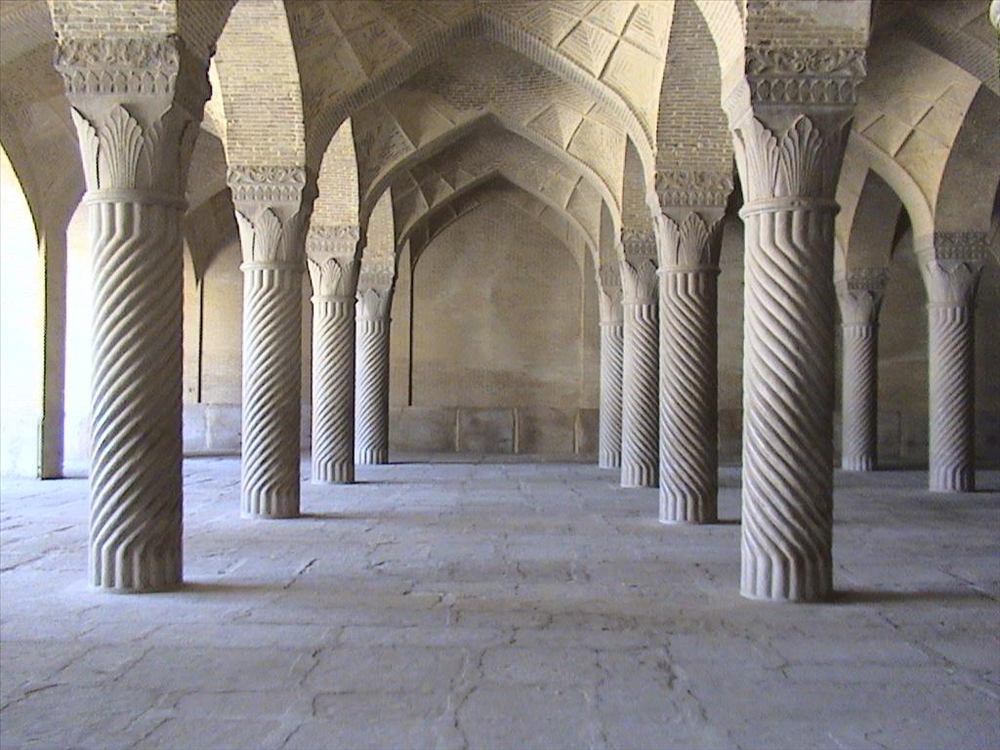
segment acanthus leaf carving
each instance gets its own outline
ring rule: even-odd
[[[307,261],[314,297],[321,297],[344,301],[353,301],[356,295],[360,263],[352,256],[319,255],[311,252],[307,257]]]
[[[661,270],[687,270],[714,269],[718,267],[724,209],[718,209],[712,212],[689,211],[680,223],[666,213],[661,214],[659,222],[661,237],[659,260]]]
[[[141,37],[72,37],[61,39],[55,47],[55,67],[62,76],[68,94],[90,95],[95,94],[139,95],[150,96],[170,94],[175,90],[178,76],[181,71],[182,43],[179,39],[165,36],[145,36]]]
[[[98,177],[101,188],[123,188],[127,189],[139,187],[138,180],[139,163],[144,147],[144,135],[141,127],[122,105],[118,105],[112,109],[105,122],[99,131],[100,148],[98,154]]]
[[[655,259],[650,257],[626,257],[621,263],[621,272],[623,296],[623,304],[627,305],[638,304],[655,304],[658,299],[657,266]]]
[[[621,237],[622,251],[626,257],[637,256],[656,257],[657,249],[655,233],[652,229],[647,230],[630,228],[624,228],[621,232]]]
[[[927,290],[929,305],[933,307],[966,307],[974,304],[979,282],[986,259],[965,260],[932,258],[934,259],[921,259],[920,267]]]
[[[849,128],[849,117],[835,117],[829,122],[822,122],[817,118],[799,114],[786,130],[777,134],[768,128],[755,116],[747,116],[733,131],[741,146],[745,161],[744,186],[749,202],[778,198],[812,199],[827,202],[831,208],[841,161]]]

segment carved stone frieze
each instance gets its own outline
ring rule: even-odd
[[[985,258],[977,259],[949,259],[921,258],[920,266],[928,296],[928,304],[933,307],[965,307],[974,305],[980,279],[985,263]]]
[[[395,268],[393,263],[375,265],[375,267],[363,266],[359,275],[358,285],[356,297],[357,301],[357,315],[359,319],[387,319],[390,313],[395,281]]]
[[[239,165],[228,168],[227,182],[231,190],[234,203],[241,202],[252,202],[272,204],[277,203],[297,203],[302,200],[307,181],[306,167],[281,165],[271,166],[251,166]]]
[[[323,257],[310,254],[306,258],[315,297],[354,300],[356,293],[360,262],[352,256],[336,256],[330,255]]]
[[[657,253],[657,247],[655,234],[653,230],[641,230],[629,228],[624,228],[621,233],[621,237],[622,251],[625,257],[651,257],[655,258]]]
[[[805,105],[854,104],[857,99],[857,88],[866,75],[865,49],[849,47],[845,48],[773,47],[758,46],[746,48],[746,77],[750,92],[751,104],[801,104]]]
[[[307,227],[315,191],[310,189],[306,168],[298,166],[254,166],[238,165],[230,168],[226,176],[232,193],[245,263],[286,263],[301,267],[303,230]]]
[[[656,172],[654,184],[660,207],[671,206],[725,206],[734,187],[733,174],[688,170],[662,170]]]
[[[888,276],[888,270],[883,268],[866,268],[851,270],[834,278],[842,325],[847,326],[864,326],[877,324]]]

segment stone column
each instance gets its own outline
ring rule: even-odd
[[[840,312],[843,343],[842,381],[842,444],[841,467],[849,471],[873,471],[877,464],[877,356],[878,318],[887,278],[885,269],[854,269],[834,279]]]
[[[183,258],[179,225],[190,157],[209,90],[206,64],[190,55],[180,40],[169,35],[132,38],[59,39],[55,63],[64,80],[81,149],[91,236],[93,298],[91,490],[89,577],[93,586],[125,593],[175,588],[182,580],[182,314]]]
[[[355,300],[360,262],[359,257],[359,229],[356,225],[330,227],[313,227],[307,242],[307,256],[313,292],[312,479],[313,483],[352,483],[354,479]]]
[[[355,423],[355,463],[359,465],[375,465],[388,463],[389,426],[388,422],[389,390],[390,316],[395,278],[395,263],[390,259],[372,268],[364,267],[360,273],[357,298]]]
[[[621,464],[622,436],[623,322],[622,291],[619,269],[611,264],[605,264],[600,269],[598,275],[601,338],[600,363],[599,459],[599,467],[604,468],[619,468]]]
[[[228,175],[240,234],[244,279],[243,326],[242,446],[241,514],[250,518],[291,518],[299,515],[300,493],[301,359],[303,242],[315,193],[307,185],[306,169],[300,166],[232,166]]]
[[[660,430],[659,445],[660,521],[664,523],[712,523],[717,521],[718,461],[717,286],[722,221],[728,196],[732,189],[732,175],[691,172],[658,172],[656,186],[661,215],[658,220],[660,294]]]
[[[621,462],[621,486],[626,487],[655,487],[657,483],[658,457],[658,297],[655,235],[652,231],[640,232],[626,230],[623,234],[624,253],[621,268],[623,299],[622,449]]]
[[[932,242],[917,250],[928,296],[929,366],[929,490],[939,492],[969,492],[975,490],[975,449],[974,326],[976,294],[986,255],[985,235],[975,233],[936,233]]]
[[[834,196],[856,97],[855,89],[864,74],[863,50],[747,48],[747,78],[727,103],[746,203],[740,213],[745,222],[744,386],[741,593],[750,598],[786,601],[824,600],[832,590],[832,441],[834,350],[833,223],[837,208]]]

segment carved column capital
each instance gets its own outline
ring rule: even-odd
[[[694,208],[686,206],[665,206],[657,221],[659,239],[658,243],[660,274],[670,271],[718,270],[719,257],[721,248],[722,224],[725,211],[724,206],[712,208]]]
[[[205,62],[188,53],[181,39],[171,36],[153,35],[127,38],[61,38],[55,46],[54,65],[62,77],[71,108],[71,115],[77,130],[89,200],[116,200],[182,206],[190,158],[210,89]]]
[[[245,264],[265,264],[297,270],[302,269],[302,232],[307,227],[315,192],[311,187],[306,169],[301,166],[281,165],[273,166],[238,165],[230,167],[227,177],[233,200]]]
[[[616,264],[604,262],[598,270],[598,281],[600,320],[602,326],[621,326],[623,319],[623,311],[622,307],[623,293],[620,270]]]
[[[868,326],[877,324],[888,276],[887,268],[866,268],[852,270],[835,277],[835,287],[843,326]]]
[[[379,263],[373,266],[363,266],[359,275],[356,297],[357,301],[357,310],[356,314],[359,319],[374,320],[388,320],[390,314],[396,273],[395,264],[390,261],[386,263]]]
[[[315,226],[311,228],[306,241],[307,263],[315,297],[326,298],[353,302],[356,294],[361,263],[358,257],[358,250],[360,239],[360,228],[356,225],[341,225],[339,226]]]
[[[621,263],[621,270],[623,297],[623,305],[641,305],[656,304],[658,299],[657,268],[655,256],[626,256]]]
[[[930,235],[915,239],[914,244],[928,296],[930,306],[965,306],[974,304],[980,277],[987,258],[987,238],[984,232],[936,232]]]

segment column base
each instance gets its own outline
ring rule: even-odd
[[[800,603],[821,602],[829,600],[832,594],[832,560],[776,560],[763,556],[756,556],[744,550],[742,557],[740,595],[747,599],[780,603]]]
[[[841,463],[841,467],[843,471],[858,472],[871,472],[876,470],[876,461],[874,457],[866,456],[843,456]]]
[[[355,478],[355,466],[353,462],[333,465],[313,466],[312,471],[311,484],[350,484],[354,482]]]
[[[620,483],[623,488],[652,488],[658,486],[658,480],[657,471],[648,467],[637,467],[622,465],[621,478]]]
[[[941,493],[962,493],[975,491],[975,472],[967,469],[931,469],[929,473],[929,491]]]
[[[697,525],[712,524],[718,522],[717,501],[702,497],[672,495],[664,493],[661,485],[659,521],[664,524],[675,525]]]
[[[176,590],[183,585],[182,566],[179,555],[171,555],[151,563],[140,563],[137,570],[135,565],[109,566],[95,567],[92,561],[91,587],[96,591],[115,594],[135,594],[164,592]],[[128,571],[128,575],[123,574]]]
[[[297,492],[294,497],[263,497],[259,496],[243,497],[241,503],[241,517],[248,519],[285,519],[296,518],[300,516],[300,498]]]
[[[384,448],[367,448],[358,450],[355,454],[355,465],[384,465],[389,463],[388,458],[388,451]]]
[[[610,452],[602,451],[599,455],[599,459],[598,464],[599,468],[610,469],[618,469],[621,465],[621,454],[617,452]]]

